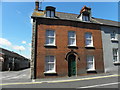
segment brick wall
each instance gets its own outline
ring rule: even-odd
[[[68,76],[68,62],[65,58],[67,53],[71,51],[71,49],[75,52],[79,54],[78,55],[80,58],[80,60],[76,60],[77,64],[77,75],[87,74],[86,67],[86,56],[89,55],[94,55],[95,59],[95,64],[96,72],[99,73],[104,72],[103,54],[102,45],[101,34],[99,25],[90,23],[86,23],[70,21],[66,20],[52,19],[48,19],[40,18],[42,19],[37,19],[37,45],[36,62],[36,78],[54,77],[54,76],[46,76],[44,74],[45,63],[44,63],[46,54],[47,55],[54,55],[56,58],[56,68],[57,76],[56,75],[55,77],[63,76]],[[45,33],[47,29],[55,30],[56,36],[56,47],[54,48],[48,48],[44,46],[45,44]],[[76,42],[77,48],[72,48],[68,48],[68,31],[75,31],[76,33]],[[91,32],[93,36],[93,44],[95,48],[91,49],[85,48],[85,32]]]

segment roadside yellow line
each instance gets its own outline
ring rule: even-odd
[[[21,84],[19,85],[24,84],[39,84],[43,82],[21,82],[19,83],[8,83],[0,84],[0,85],[4,85],[2,86],[7,85],[17,85]]]
[[[112,77],[116,77],[120,76],[120,75],[110,75],[108,76],[104,76],[92,77],[88,78],[74,79],[68,80],[64,80],[50,81],[43,81],[49,83],[54,83],[67,82],[77,81],[86,80],[96,79],[105,78]],[[44,82],[42,81],[40,82],[27,82],[13,83],[6,83],[0,84],[0,86],[11,85],[16,85],[29,84],[40,84]]]
[[[103,76],[95,77],[85,78],[77,79],[65,80],[52,81],[46,82],[49,83],[54,83],[67,82],[77,81],[86,80],[96,79],[105,78],[112,77],[116,77],[120,76],[120,75],[110,75],[108,76]]]

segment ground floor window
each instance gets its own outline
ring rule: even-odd
[[[45,59],[45,73],[54,73],[55,71],[55,56],[46,56]]]
[[[115,63],[119,62],[118,53],[118,48],[114,48],[113,51],[113,62]]]
[[[94,56],[87,56],[87,68],[88,72],[90,70],[95,70],[94,60]]]

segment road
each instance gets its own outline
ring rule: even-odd
[[[8,71],[0,72],[0,81],[3,83],[10,83],[15,81],[19,82],[23,81],[22,82],[24,81],[25,83],[27,79],[27,81],[31,81],[30,78],[30,68],[27,69],[19,71]]]
[[[120,77],[120,75],[115,74],[113,75],[99,75],[95,76],[94,74],[93,76],[79,77],[81,76],[77,77],[70,78],[66,77],[68,78],[54,79],[49,80],[51,79],[46,80],[48,79],[44,80],[45,79],[40,80],[36,80],[35,82],[33,82],[29,79],[15,79],[10,82],[8,79],[9,83],[4,81],[4,83],[0,84],[2,87],[3,88],[14,88],[12,87],[17,88],[74,88],[78,89],[89,88],[118,88],[118,86],[120,83],[120,81],[118,81],[118,77]]]

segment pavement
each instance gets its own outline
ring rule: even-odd
[[[110,76],[114,76],[118,75],[118,72],[112,73],[104,73],[96,74],[81,76],[74,76],[70,77],[66,76],[68,77],[62,77],[52,78],[48,78],[36,79],[32,79],[31,81],[30,75],[31,77],[30,72],[30,68],[27,69],[19,71],[8,71],[0,72],[0,75],[2,75],[2,77],[0,77],[0,80],[2,80],[2,83],[7,82],[13,82],[11,81],[15,82],[13,81],[18,82],[16,81],[20,82],[24,82],[28,81],[37,82],[41,81],[42,82],[57,81],[62,81],[60,80],[64,81],[62,80],[69,80],[67,81],[72,80],[76,79],[74,80],[85,78],[90,78],[103,77],[103,78],[107,76],[109,77]]]
[[[43,82],[64,82],[77,81],[83,80],[87,79],[85,80],[94,79],[100,78],[113,77],[120,76],[120,75],[117,74],[119,73],[114,74],[110,73],[106,73],[96,74],[91,75],[79,76],[65,77],[50,78],[35,79],[31,79],[30,76],[30,69],[26,69],[26,70],[19,71],[15,72],[17,71],[7,72],[9,71],[5,72],[2,72],[2,78],[1,76],[0,80],[2,80],[2,83],[12,83],[17,82],[15,83],[19,82],[17,83],[22,82],[40,82],[38,83]]]
[[[109,77],[120,76],[120,75],[117,74],[119,73],[113,73],[115,74],[111,73],[101,73],[99,74],[95,74],[82,76],[74,76],[70,77],[66,76],[68,77],[64,77],[50,78],[36,79],[31,80],[34,82],[42,81],[41,82],[57,81],[65,81],[74,80],[78,80],[81,79],[79,80],[85,79],[89,78],[88,79],[92,78],[90,79],[94,78],[92,79],[96,78],[94,79],[99,78]]]
[[[31,68],[19,71],[12,71],[0,72],[0,76],[2,73],[2,77],[0,77],[0,80],[2,80],[2,82],[0,82],[0,86],[4,87],[5,88],[14,87],[18,88],[16,87],[22,88],[20,87],[39,88],[47,88],[52,87],[50,88],[56,87],[63,88],[70,87],[78,88],[81,87],[79,88],[89,87],[87,88],[93,87],[97,87],[99,86],[104,87],[108,86],[113,87],[119,87],[116,85],[120,83],[120,79],[117,77],[120,77],[117,72],[115,73],[105,73],[89,75],[83,76],[79,76],[65,77],[51,78],[35,79],[31,80],[30,77],[30,69]]]

